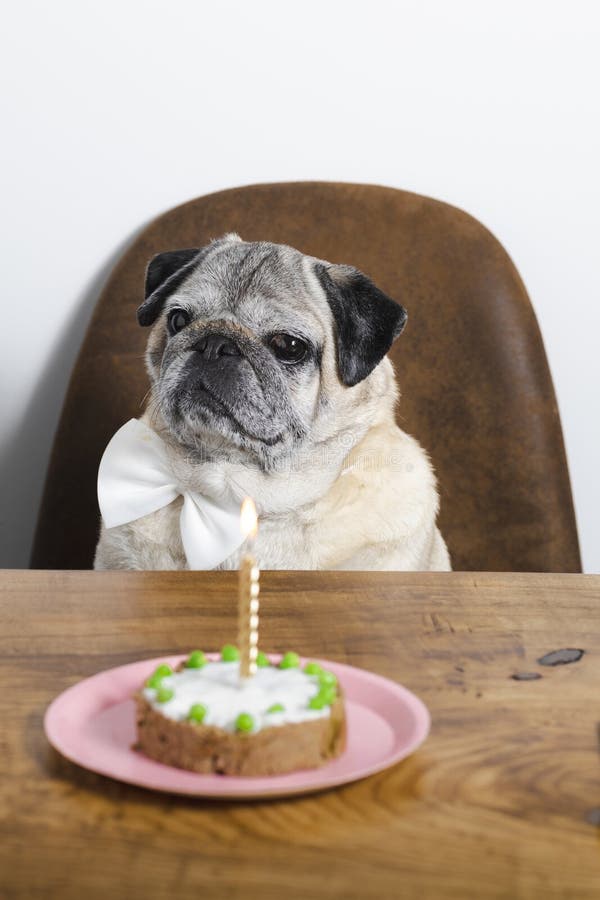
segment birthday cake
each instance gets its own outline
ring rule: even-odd
[[[341,754],[345,747],[346,723],[342,690],[335,675],[313,661],[301,666],[298,654],[288,652],[275,664],[264,653],[258,653],[256,672],[251,678],[240,678],[240,663],[238,649],[227,644],[218,659],[209,658],[197,649],[174,669],[166,663],[159,665],[135,696],[137,708],[137,750],[164,764],[200,773],[251,776],[275,775],[320,766]]]

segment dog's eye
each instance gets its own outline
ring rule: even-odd
[[[304,359],[308,351],[308,346],[306,342],[295,336],[283,333],[278,333],[271,336],[268,343],[275,356],[281,361],[287,363],[297,363]]]
[[[190,317],[188,313],[181,309],[175,308],[169,312],[167,321],[170,334],[175,334],[182,330],[190,321]]]

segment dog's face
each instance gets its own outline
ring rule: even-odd
[[[231,233],[203,248],[162,253],[152,259],[146,272],[146,297],[137,314],[141,325],[153,327],[145,357],[153,388],[153,397],[169,430],[181,444],[215,453],[235,448],[251,455],[266,470],[288,452],[308,443],[313,445],[337,430],[339,421],[368,395],[369,379],[405,324],[405,309],[382,293],[365,275],[350,266],[334,265],[303,254],[291,247],[267,242],[246,242]]]

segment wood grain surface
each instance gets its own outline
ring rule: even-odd
[[[371,898],[596,898],[600,896],[600,798],[598,736],[600,713],[600,577],[579,575],[356,573],[263,573],[261,581],[261,647],[266,650],[291,650],[365,667],[400,682],[421,696],[433,714],[432,734],[418,752],[392,769],[343,788],[302,798],[264,802],[214,802],[159,794],[99,777],[63,759],[48,744],[41,729],[44,711],[55,695],[82,678],[115,665],[199,646],[214,650],[235,636],[236,573],[122,573],[9,571],[0,573],[0,749],[3,774],[0,797],[0,897],[93,900],[97,898],[344,898],[360,900]],[[567,665],[541,666],[536,660],[561,647],[584,649],[581,660]],[[542,678],[515,681],[518,673],[536,673]]]

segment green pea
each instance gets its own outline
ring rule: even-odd
[[[262,652],[258,652],[256,661],[257,667],[266,667],[270,666],[270,661],[268,657],[265,653],[261,651]]]
[[[304,672],[309,675],[320,675],[323,671],[322,667],[317,663],[312,661],[307,663],[304,667]]]
[[[285,653],[278,666],[282,669],[295,668],[300,666],[300,660],[298,654],[290,651]]]
[[[189,668],[194,668],[198,669],[204,667],[207,661],[204,653],[200,650],[193,650],[184,665]]]
[[[156,700],[160,703],[164,703],[170,700],[174,695],[174,690],[165,687],[159,686],[156,692]]]
[[[155,670],[145,683],[147,687],[157,689],[161,684],[162,678],[166,677],[173,674],[172,668],[167,664],[160,664]]]
[[[285,708],[283,704],[279,703],[275,703],[267,709],[267,714],[270,714],[278,712],[284,712]]]
[[[173,670],[171,666],[167,664],[160,664],[155,670],[154,674],[160,677],[165,677],[173,674]]]
[[[231,662],[239,660],[239,651],[234,645],[228,644],[223,646],[221,653],[222,660],[227,662]]]
[[[335,700],[336,696],[335,688],[332,686],[322,686],[316,695],[310,699],[308,704],[310,709],[322,709],[326,706],[332,705]]]
[[[325,697],[319,693],[308,700],[308,705],[310,709],[316,710],[320,710],[329,705]]]
[[[326,670],[323,670],[319,675],[319,681],[322,686],[337,686],[337,678],[334,673]]]
[[[198,703],[191,706],[187,717],[189,721],[197,723],[202,723],[207,713],[207,708],[202,704]]]
[[[243,732],[248,733],[252,731],[254,727],[254,718],[250,714],[246,713],[240,713],[237,717],[235,722],[236,730]]]
[[[337,691],[335,685],[331,684],[322,684],[319,689],[319,693],[326,697],[329,704],[333,703],[333,702],[337,696]]]

